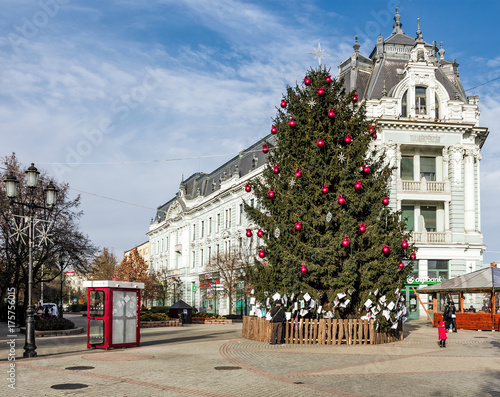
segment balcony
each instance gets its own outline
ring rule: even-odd
[[[451,232],[412,232],[411,242],[417,244],[444,244],[451,243]]]
[[[397,188],[399,192],[406,192],[410,193],[417,192],[415,193],[447,194],[451,194],[450,184],[447,180],[446,182],[428,181],[424,179],[420,181],[415,181],[397,180]]]

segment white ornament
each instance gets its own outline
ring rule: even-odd
[[[280,230],[278,226],[275,230],[274,235],[276,239],[278,239],[280,235]]]
[[[295,185],[296,184],[295,179],[293,179],[291,180],[289,186],[290,184],[290,188],[293,188]]]
[[[331,212],[328,212],[326,216],[326,221],[329,222],[332,220],[332,216]]]
[[[316,105],[316,101],[313,99],[312,99],[308,102],[308,106],[309,105],[311,109]]]
[[[338,156],[339,161],[343,164],[344,163],[346,159],[345,155],[341,152]]]

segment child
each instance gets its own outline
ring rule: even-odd
[[[438,330],[439,344],[440,347],[445,347],[447,336],[446,334],[448,331],[445,326],[445,324],[442,320],[441,322],[439,322]]]

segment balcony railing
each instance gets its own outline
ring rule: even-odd
[[[419,192],[442,193],[450,193],[450,187],[449,182],[445,182],[427,181],[424,180],[420,181],[412,181],[398,180],[398,190],[405,192]]]
[[[451,233],[443,232],[413,232],[411,240],[412,243],[422,243],[426,244],[428,243],[432,244],[447,243],[451,243]]]

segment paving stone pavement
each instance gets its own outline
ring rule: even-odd
[[[241,339],[241,323],[229,325],[192,325],[183,332],[223,333],[223,338],[197,338],[125,349],[107,350],[87,350],[84,345],[78,352],[46,355],[32,359],[22,359],[22,340],[16,345],[15,390],[8,387],[8,371],[12,362],[7,361],[8,349],[5,325],[0,324],[0,396],[70,396],[91,395],[118,396],[259,396],[401,396],[500,396],[500,333],[463,330],[449,334],[446,349],[437,346],[437,331],[426,322],[417,321],[405,324],[405,340],[383,345],[330,346],[316,345],[272,345]],[[165,339],[177,337],[179,329],[163,328]],[[66,388],[80,383],[81,389]],[[142,330],[140,335],[159,331]],[[77,370],[70,367],[91,367]],[[55,389],[59,384],[66,389]]]

